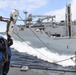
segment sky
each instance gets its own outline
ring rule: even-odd
[[[7,17],[9,17],[11,12],[13,9],[17,9],[19,12],[19,14],[24,20],[25,16],[23,12],[26,11],[29,13],[27,14],[41,15],[53,15],[51,16],[55,15],[56,16],[56,20],[58,21],[66,19],[65,18],[65,14],[66,4],[70,4],[69,3],[71,4],[72,16],[72,20],[76,19],[76,0],[0,0],[0,16]],[[0,32],[3,31],[7,30],[6,29],[6,23],[0,22]]]

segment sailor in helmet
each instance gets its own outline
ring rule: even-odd
[[[3,75],[3,66],[6,59],[5,53],[6,55],[6,50],[5,41],[3,40],[5,40],[3,36],[0,36],[0,75]]]

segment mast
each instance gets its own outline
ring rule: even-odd
[[[68,27],[67,16],[67,8],[66,9],[65,15],[65,19],[66,31],[66,36],[68,36]],[[67,5],[66,3],[66,8],[67,6]]]
[[[67,19],[68,31],[68,35],[70,39],[72,35],[71,30],[71,5],[70,3],[67,7]]]

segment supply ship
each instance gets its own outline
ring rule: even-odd
[[[71,6],[70,4],[66,6],[65,20],[59,22],[55,22],[54,17],[55,19],[55,14],[54,16],[48,15],[35,15],[29,14],[24,20],[17,14],[19,13],[18,10],[13,10],[10,17],[13,15],[14,21],[12,21],[11,22],[8,28],[9,29],[8,32],[14,39],[25,42],[29,42],[29,46],[33,47],[34,48],[48,48],[46,49],[56,53],[63,54],[74,54],[76,49],[75,45],[76,41],[76,21],[72,21],[71,16],[72,18],[71,13]],[[13,22],[16,21],[18,21],[18,15],[22,22],[23,20],[24,24],[25,25],[14,25]],[[27,14],[27,12],[24,13]]]

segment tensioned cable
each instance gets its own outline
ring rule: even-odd
[[[54,62],[52,63],[57,63],[66,61],[71,59],[75,57],[75,55],[69,58],[58,61],[53,60],[49,58],[40,52],[34,48],[32,46],[33,49],[45,57],[51,60],[52,61]],[[24,39],[14,32],[13,33],[19,37],[22,41],[26,41]],[[27,42],[26,43],[29,45]]]
[[[31,28],[29,28],[37,38],[41,41],[43,45],[49,49],[51,49],[41,40]],[[23,19],[19,16],[24,23],[25,23]]]
[[[58,63],[66,61],[74,58],[75,56],[76,55],[69,57],[69,58],[57,61],[51,59],[40,52],[34,48],[32,46],[33,49],[45,57],[49,59],[54,63]],[[19,37],[22,41],[26,41],[21,37],[17,34],[18,33],[13,32],[13,33]],[[26,43],[29,45],[27,42]]]
[[[42,55],[54,62],[57,63],[65,61],[71,59],[72,57],[62,60],[58,61],[55,61],[49,58],[34,48],[32,46],[32,48]],[[45,46],[50,49],[39,37],[35,34],[31,28],[29,28],[34,34]],[[16,34],[20,39],[22,39],[24,42],[25,40],[14,32],[12,33]],[[22,20],[24,23],[25,23],[23,19],[19,16]],[[27,41],[26,43],[28,44]],[[73,58],[74,58],[74,57],[73,56]]]
[[[59,61],[55,61],[55,63],[58,63],[66,61],[74,58],[75,56],[74,54],[74,56],[64,59]]]
[[[40,52],[31,46],[33,49],[45,57],[51,60],[51,61],[55,61],[51,59]],[[25,42],[29,45],[24,39],[14,32],[13,33],[18,36],[21,40]]]

